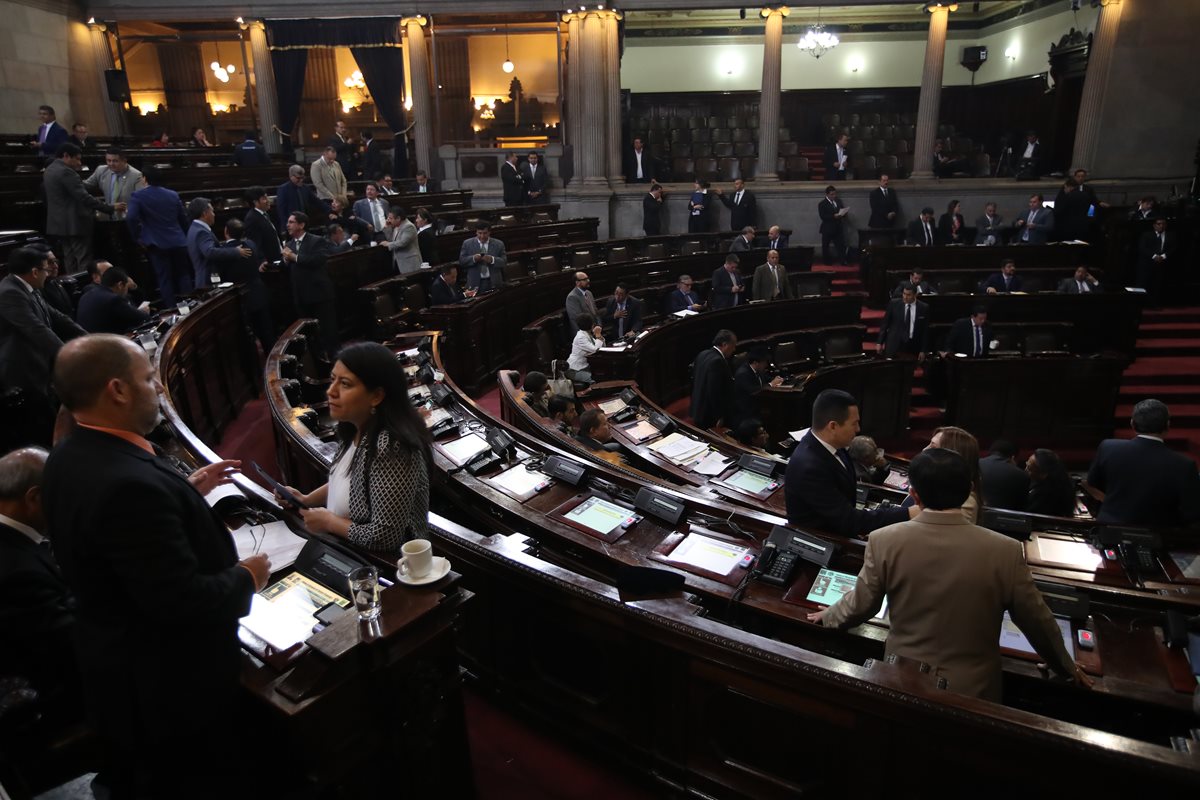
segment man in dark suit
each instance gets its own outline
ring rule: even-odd
[[[767,245],[768,249],[781,250],[789,246],[790,237],[783,234],[779,225],[773,225],[768,229],[767,238]]]
[[[889,301],[880,329],[876,351],[889,358],[902,354],[923,360],[929,349],[929,313],[927,304],[917,300],[917,294],[914,286],[910,284],[902,288],[901,298]]]
[[[504,163],[499,167],[503,190],[503,201],[505,207],[512,207],[521,205],[524,200],[524,193],[525,182],[518,165],[518,154],[511,150],[506,152]]]
[[[679,278],[675,290],[669,294],[667,301],[667,313],[673,313],[686,310],[697,312],[704,310],[705,304],[693,288],[693,281],[690,275],[683,274]]]
[[[743,363],[734,373],[733,404],[732,419],[728,420],[727,427],[735,428],[746,419],[759,419],[756,394],[766,386],[779,387],[784,380],[778,376],[769,380],[765,378],[765,373],[770,364],[770,356],[766,348],[757,348],[751,352]]]
[[[655,160],[648,152],[644,150],[642,138],[634,138],[631,149],[626,152],[624,168],[624,173],[627,183],[654,183],[656,178],[656,169]]]
[[[360,133],[360,142],[362,150],[362,175],[372,180],[381,170],[382,156],[382,149],[379,143],[374,140],[372,131],[364,128]]]
[[[490,224],[485,221],[481,221],[476,224],[476,237],[465,240],[461,246],[458,263],[460,267],[466,270],[466,287],[486,292],[504,285],[503,272],[507,261],[504,242],[490,237]]]
[[[846,180],[846,168],[848,157],[848,148],[849,134],[841,133],[836,140],[825,148],[824,159],[825,176],[830,180]]]
[[[976,220],[976,233],[975,244],[990,246],[998,245],[1003,243],[1004,233],[1002,217],[997,212],[997,204],[989,201],[985,206],[985,214]]]
[[[821,221],[819,231],[821,235],[823,263],[827,265],[835,263],[846,264],[846,247],[843,229],[843,221],[848,211],[845,205],[838,197],[838,192],[835,186],[829,185],[825,191],[825,199],[818,204],[818,212]],[[835,245],[835,251],[831,253],[830,244]]]
[[[36,242],[29,245],[46,256],[47,275],[41,290],[42,297],[50,307],[70,317],[74,317],[74,308],[72,298],[60,280],[60,266],[57,256],[50,250],[49,246],[42,242]]]
[[[548,192],[548,172],[544,164],[540,163],[540,155],[536,152],[530,152],[527,157],[527,163],[522,167],[521,174],[524,186],[524,204],[533,205],[548,204],[550,200]]]
[[[40,105],[38,112],[39,118],[41,123],[34,140],[30,143],[42,157],[52,157],[57,155],[59,146],[67,142],[69,135],[66,129],[57,122],[55,110],[50,105]]]
[[[1016,273],[1015,261],[1011,259],[1003,259],[1000,272],[991,275],[980,284],[980,292],[992,295],[999,294],[1008,294],[1014,292],[1020,292],[1022,288],[1022,280]]]
[[[301,212],[307,214],[309,209],[315,207],[324,208],[317,200],[316,195],[312,187],[304,183],[305,169],[299,165],[291,165],[288,170],[288,180],[279,186],[276,191],[275,205],[278,227],[282,229],[286,229],[288,218],[295,212]]]
[[[738,178],[733,181],[733,192],[728,197],[721,188],[715,191],[720,200],[730,211],[730,230],[743,230],[747,227],[754,227],[757,222],[757,203],[755,195],[745,188],[745,180]]]
[[[661,235],[661,211],[663,203],[663,190],[661,185],[654,183],[647,194],[642,197],[643,219],[643,230],[647,236],[656,236]]]
[[[86,124],[79,122],[72,124],[72,132],[66,141],[80,148],[84,154],[96,152],[97,148],[94,139],[90,138],[88,128]]]
[[[756,232],[754,226],[746,226],[741,231],[739,235],[732,240],[729,248],[729,252],[737,253],[740,252],[747,252],[753,249],[753,243]]]
[[[796,446],[785,471],[785,496],[788,521],[795,525],[816,527],[829,533],[847,537],[864,536],[880,527],[910,519],[917,511],[893,506],[867,510],[856,510],[856,471],[846,449],[859,431],[860,416],[857,400],[845,391],[830,389],[821,392],[814,401],[811,427]]]
[[[414,180],[414,185],[412,191],[415,194],[428,194],[436,192],[437,188],[435,183],[424,170],[419,170],[415,173]]]
[[[905,242],[909,245],[928,247],[937,246],[943,244],[942,235],[934,222],[934,209],[927,207],[922,209],[919,218],[909,223],[907,227]]]
[[[78,325],[90,333],[102,333],[125,334],[153,318],[146,310],[148,304],[135,308],[129,302],[130,279],[124,271],[116,267],[111,267],[102,274],[99,288],[81,296],[76,317]]]
[[[326,357],[332,359],[336,353],[340,339],[336,311],[334,287],[326,269],[326,262],[332,250],[331,243],[322,237],[307,233],[308,216],[300,212],[294,212],[287,219],[287,229],[289,240],[282,251],[282,260],[290,267],[293,298],[298,315],[302,317],[315,317],[318,321]]]
[[[341,166],[343,173],[348,177],[356,175],[354,168],[354,162],[356,154],[356,149],[354,144],[350,139],[347,127],[344,121],[337,119],[333,135],[326,141],[326,146],[334,149],[337,163]]]
[[[269,354],[276,340],[274,325],[270,309],[270,295],[261,277],[261,272],[265,270],[265,263],[252,242],[245,237],[245,225],[234,217],[225,223],[224,240],[218,245],[221,249],[239,251],[250,250],[250,255],[224,262],[223,278],[245,288],[243,310],[251,330],[260,344],[264,355]]]
[[[1017,160],[1017,178],[1032,179],[1039,175],[1041,151],[1037,133],[1031,130],[1027,132],[1025,146],[1020,150],[1020,154]]]
[[[244,167],[251,167],[269,164],[270,160],[262,144],[257,141],[257,131],[247,129],[244,133],[244,140],[233,150],[233,160],[236,165]]]
[[[0,281],[0,387],[5,391],[21,390],[29,402],[21,404],[29,418],[5,420],[13,432],[20,432],[10,445],[28,443],[49,444],[55,409],[51,399],[50,377],[53,363],[64,342],[86,334],[71,318],[50,307],[38,292],[47,276],[46,254],[24,246],[13,251],[8,258],[8,275]]]
[[[190,223],[179,195],[162,185],[162,173],[157,167],[147,167],[142,175],[148,186],[133,194],[130,199],[126,221],[133,239],[146,249],[148,259],[154,270],[161,302],[164,307],[174,306],[180,296],[195,289],[193,271],[187,249],[186,231]]]
[[[64,263],[69,274],[80,271],[91,258],[93,231],[96,211],[111,215],[117,212],[125,213],[127,205],[121,202],[111,205],[89,194],[78,173],[82,166],[81,152],[75,145],[64,143],[58,147],[58,156],[46,168],[43,178],[46,213],[46,234],[60,242]]]
[[[1097,518],[1100,523],[1160,527],[1179,527],[1200,522],[1200,479],[1195,461],[1185,455],[1174,452],[1163,441],[1170,427],[1170,415],[1167,405],[1153,398],[1135,404],[1131,421],[1136,437],[1128,440],[1108,439],[1100,443],[1088,474],[1086,488],[1103,503]]]
[[[244,247],[231,249],[219,248],[216,233],[212,230],[216,217],[212,203],[208,198],[196,197],[189,202],[188,211],[192,221],[187,236],[187,246],[189,257],[193,266],[194,283],[197,288],[208,287],[211,275],[218,272],[220,266],[238,259],[252,256],[252,250]]]
[[[715,335],[712,346],[697,355],[693,364],[693,386],[690,402],[690,414],[693,425],[702,430],[713,427],[723,420],[728,427],[733,415],[733,376],[729,360],[736,348],[738,337],[731,331],[722,329]]]
[[[1085,266],[1080,265],[1075,269],[1073,277],[1064,279],[1057,288],[1057,293],[1074,294],[1087,294],[1103,291],[1096,277],[1092,276]]]
[[[252,594],[266,585],[270,564],[263,553],[238,562],[234,543],[221,518],[206,503],[203,495],[229,480],[239,461],[218,461],[186,477],[158,455],[145,438],[160,420],[158,373],[143,350],[125,337],[101,334],[80,338],[65,346],[55,367],[54,383],[78,427],[56,447],[46,464],[43,488],[50,536],[64,576],[77,601],[77,631],[84,684],[101,742],[107,751],[113,797],[156,797],[167,784],[175,796],[212,797],[230,789],[238,772],[234,725],[241,664],[237,621],[250,610]]]
[[[711,306],[713,310],[735,307],[745,302],[743,295],[746,289],[746,284],[738,272],[739,260],[735,254],[728,254],[723,266],[714,271],[711,282]]]
[[[246,191],[245,197],[250,207],[243,220],[243,236],[246,241],[252,244],[255,251],[266,263],[273,263],[281,260],[281,244],[278,230],[270,213],[271,200],[263,187],[252,187]]]
[[[605,341],[615,341],[637,333],[643,329],[641,301],[635,297],[630,296],[627,284],[620,283],[615,287],[613,296],[608,300],[601,323],[605,325]]]
[[[982,306],[975,306],[970,317],[959,319],[953,323],[940,353],[944,357],[948,354],[963,354],[968,357],[977,358],[987,357],[989,352],[992,332],[987,320],[987,308]]]
[[[1054,229],[1055,220],[1053,211],[1043,206],[1043,198],[1041,194],[1032,194],[1029,199],[1029,211],[1023,216],[1015,220],[1016,234],[1016,239],[1013,243],[1037,245],[1046,243],[1050,233]]]
[[[1153,229],[1142,234],[1139,240],[1138,253],[1137,285],[1146,290],[1152,303],[1156,305],[1162,305],[1167,272],[1175,262],[1178,234],[1167,232],[1167,219],[1158,218],[1153,221]]]
[[[430,283],[430,301],[432,306],[457,304],[465,302],[466,297],[475,297],[475,289],[468,289],[465,293],[457,286],[458,270],[457,264],[451,263],[442,266],[439,277]]]
[[[437,249],[435,240],[437,233],[434,227],[434,219],[429,209],[420,206],[415,213],[415,224],[417,228],[417,238],[421,261],[426,264],[434,264],[437,260]]]
[[[1058,241],[1092,240],[1091,230],[1095,212],[1092,199],[1074,179],[1066,179],[1059,191],[1054,203],[1055,237]]]
[[[890,177],[887,173],[881,173],[879,181],[879,186],[870,193],[869,198],[871,213],[868,226],[872,228],[888,229],[897,227],[899,208],[897,193],[889,187]]]
[[[989,507],[1025,511],[1028,503],[1030,484],[1029,474],[1016,464],[1017,448],[1011,441],[1001,439],[993,442],[989,455],[979,460],[982,490],[982,504]]]
[[[910,271],[908,278],[900,281],[891,293],[891,298],[899,298],[906,286],[910,285],[914,287],[918,296],[937,293],[937,287],[924,279],[924,272],[922,268],[915,268]]]

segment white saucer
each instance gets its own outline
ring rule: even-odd
[[[447,575],[450,570],[450,562],[445,557],[434,556],[432,559],[432,569],[430,573],[421,578],[414,578],[404,574],[398,569],[396,573],[397,578],[400,582],[408,585],[417,586],[426,585],[438,581]]]

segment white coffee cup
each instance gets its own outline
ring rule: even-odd
[[[430,541],[425,539],[415,539],[401,545],[403,556],[398,562],[398,568],[401,574],[412,579],[422,579],[432,571],[432,550]]]

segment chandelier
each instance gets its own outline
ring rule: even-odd
[[[798,48],[819,59],[824,54],[838,45],[840,40],[836,34],[826,31],[820,20],[820,8],[818,8],[818,22],[809,28],[797,43]]]

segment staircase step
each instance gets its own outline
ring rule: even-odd
[[[1142,384],[1122,385],[1119,391],[1119,401],[1131,405],[1143,399],[1152,398],[1159,399],[1169,404],[1178,403],[1200,403],[1200,377],[1195,384],[1187,385]]]
[[[1200,356],[1200,338],[1141,338],[1136,341],[1136,353],[1138,357],[1144,356]]]
[[[1195,332],[1192,334],[1200,338],[1200,321],[1156,321],[1154,322],[1143,322],[1139,327],[1140,332],[1155,332],[1153,333],[1182,331]]]
[[[1183,428],[1200,425],[1200,403],[1169,403],[1172,428]],[[1133,414],[1134,404],[1119,404],[1114,411],[1115,418],[1119,420],[1129,420]]]

